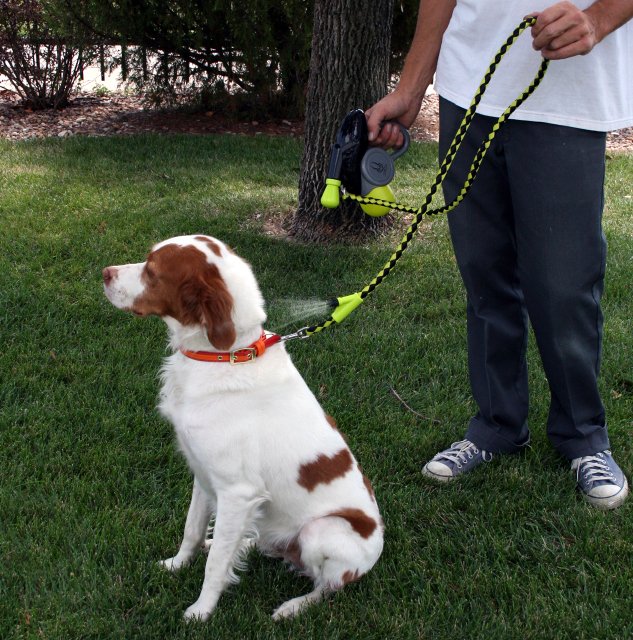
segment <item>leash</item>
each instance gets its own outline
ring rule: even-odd
[[[499,129],[517,108],[532,94],[542,81],[549,63],[548,59],[543,59],[535,76],[530,84],[506,109],[494,124],[491,131],[476,153],[463,186],[453,201],[439,208],[429,209],[434,197],[445,178],[468,130],[477,108],[501,60],[525,29],[532,26],[536,22],[536,17],[526,17],[514,30],[500,48],[489,66],[441,164],[434,181],[422,205],[416,208],[396,202],[343,192],[342,197],[365,204],[385,206],[390,209],[414,214],[414,218],[396,249],[387,262],[370,283],[361,291],[335,299],[330,304],[334,309],[329,317],[318,324],[304,327],[295,332],[281,337],[281,341],[309,337],[339,323],[367,298],[384,280],[392,271],[415,235],[424,216],[441,214],[450,212],[466,197],[475,179],[484,157]]]
[[[342,198],[368,205],[376,205],[393,210],[414,214],[414,218],[396,249],[387,262],[370,283],[362,291],[331,300],[329,304],[333,310],[330,316],[319,324],[304,327],[291,334],[281,335],[264,332],[258,340],[249,346],[229,352],[214,352],[181,350],[183,356],[202,362],[223,362],[231,364],[240,364],[252,361],[264,354],[267,348],[275,344],[295,339],[305,339],[341,322],[375,290],[393,270],[414,237],[424,216],[448,213],[464,200],[471,188],[486,153],[500,128],[516,109],[532,94],[542,81],[550,62],[544,58],[532,82],[506,109],[493,125],[492,129],[475,154],[463,186],[454,201],[434,209],[429,207],[446,176],[469,128],[478,106],[501,60],[525,29],[533,25],[536,17],[526,17],[515,29],[499,49],[488,68],[472,101],[462,120],[423,204],[417,208],[389,200],[343,192]]]

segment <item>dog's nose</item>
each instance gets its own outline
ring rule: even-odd
[[[102,270],[103,280],[105,285],[109,285],[116,276],[117,271],[116,267],[107,267]]]

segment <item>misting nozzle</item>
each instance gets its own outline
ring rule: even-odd
[[[342,322],[347,316],[363,302],[363,299],[359,293],[356,293],[338,298],[334,301],[330,301],[336,303],[336,307],[331,315],[333,320],[334,320],[338,323]]]

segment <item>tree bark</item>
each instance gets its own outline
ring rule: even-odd
[[[393,7],[393,0],[316,0],[315,4],[312,49],[306,106],[304,148],[299,185],[299,203],[290,227],[290,235],[302,241],[357,240],[381,233],[390,226],[391,216],[372,218],[363,213],[356,203],[346,200],[335,210],[325,209],[319,203],[324,186],[331,148],[340,122],[352,108],[368,108],[385,95],[387,89]]]

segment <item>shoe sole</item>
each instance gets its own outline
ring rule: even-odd
[[[625,476],[623,487],[618,493],[613,496],[602,498],[593,497],[583,494],[586,501],[594,507],[603,510],[612,510],[618,508],[625,500],[629,493],[628,482]]]

